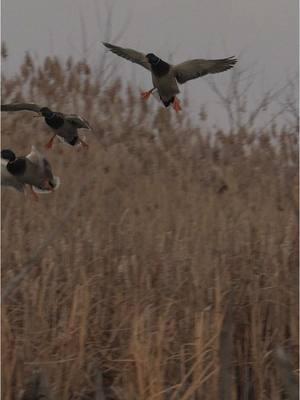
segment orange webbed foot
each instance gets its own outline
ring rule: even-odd
[[[45,179],[43,183],[42,188],[45,190],[52,191],[50,192],[54,191],[54,188],[50,183],[48,179]]]
[[[176,112],[178,112],[182,110],[180,103],[180,101],[176,98],[178,97],[175,97],[173,103],[173,107]]]
[[[45,148],[49,150],[50,149],[52,148],[54,139],[56,135],[52,136],[48,143],[45,145]]]
[[[148,91],[142,92],[141,91],[141,95],[142,99],[147,100],[150,96],[152,92],[154,89],[154,88]]]

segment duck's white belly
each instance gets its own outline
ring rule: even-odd
[[[180,92],[178,86],[177,82],[174,76],[171,71],[169,73],[161,77],[156,77],[156,76],[152,74],[152,81],[154,86],[158,91],[160,96],[164,101],[168,101]]]

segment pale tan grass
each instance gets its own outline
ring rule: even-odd
[[[30,197],[8,190],[2,190],[2,287],[4,291],[22,271],[37,249],[45,248],[2,304],[2,399],[16,398],[35,368],[41,367],[47,377],[53,398],[65,399],[91,399],[101,392],[97,371],[101,371],[103,394],[110,399],[216,400],[224,368],[231,368],[232,383],[226,386],[227,398],[281,399],[281,382],[271,355],[274,349],[287,343],[294,349],[291,362],[295,369],[298,361],[298,177],[297,139],[286,131],[276,133],[277,146],[271,143],[271,131],[254,137],[251,130],[229,135],[219,131],[212,140],[199,128],[192,128],[185,112],[178,118],[170,117],[170,110],[155,110],[152,102],[141,104],[133,89],[127,89],[128,99],[120,94],[120,81],[103,88],[94,80],[85,64],[69,63],[67,67],[57,60],[47,59],[43,67],[32,70],[29,60],[15,81],[2,80],[3,101],[30,100],[80,114],[89,119],[96,132],[96,137],[89,136],[90,150],[77,153],[71,148],[57,144],[48,156],[63,184],[56,193],[42,197],[36,205]],[[47,142],[47,128],[28,113],[2,114],[2,148],[9,147],[21,154],[28,152],[32,142],[41,147]],[[231,309],[232,337],[224,335],[227,311]],[[58,233],[49,241],[49,233],[58,228]],[[25,83],[29,86],[31,97],[25,96]],[[51,79],[60,84],[50,86]],[[229,302],[228,293],[235,293]]]

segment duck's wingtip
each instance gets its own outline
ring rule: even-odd
[[[107,49],[111,50],[113,47],[114,46],[107,42],[102,42],[102,43]]]

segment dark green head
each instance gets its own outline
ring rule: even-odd
[[[151,71],[158,77],[164,76],[165,75],[169,72],[170,68],[170,65],[166,62],[162,60],[158,57],[152,53],[150,53],[145,56],[150,64],[151,68]]]
[[[158,57],[154,54],[152,53],[150,53],[146,55],[146,57],[149,63],[153,66],[158,65],[160,61],[161,61],[159,57]]]
[[[9,172],[13,175],[16,176],[23,175],[26,169],[26,162],[25,157],[19,157],[21,158],[17,158],[13,161],[9,161],[6,167]]]
[[[15,154],[12,150],[8,149],[4,149],[2,150],[1,151],[1,158],[8,161],[14,161],[16,158]]]
[[[41,114],[46,118],[50,118],[54,115],[53,111],[52,111],[47,107],[42,107],[40,110]]]

